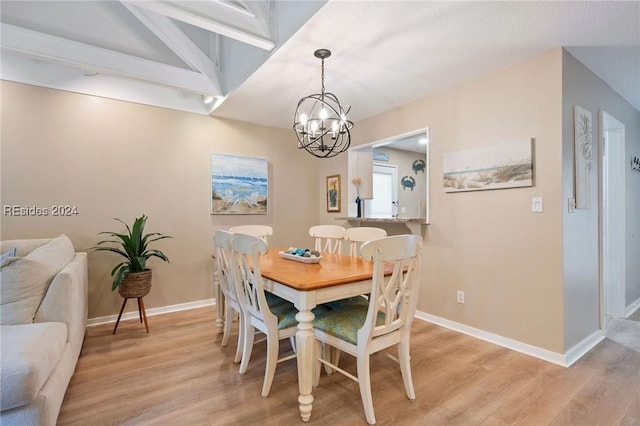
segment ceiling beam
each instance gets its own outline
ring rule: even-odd
[[[256,21],[264,33],[269,35],[272,40],[273,38],[273,34],[275,34],[275,2],[271,0],[264,0],[260,1],[252,0],[249,1],[245,0],[238,0],[239,3],[252,13]]]
[[[156,1],[144,1],[142,2],[135,2],[135,7],[140,7],[164,16],[210,31],[265,50],[270,51],[275,47],[275,43],[269,38],[259,34],[254,33],[247,25],[242,23],[240,18],[233,23],[227,22],[221,22],[211,18],[204,17],[180,8],[173,4],[164,3]],[[252,19],[249,15],[245,16]]]
[[[1,24],[1,48],[24,56],[46,60],[80,69],[95,71],[105,74],[121,76],[176,88],[198,94],[210,94],[214,96],[223,96],[219,89],[208,78],[200,73],[132,56],[54,36],[49,35],[6,24]]]
[[[194,69],[198,71],[208,78],[216,91],[207,94],[216,96],[223,93],[220,83],[219,76],[216,66],[212,61],[210,57],[206,54],[167,17],[148,12],[137,7],[137,5],[125,1],[121,3],[180,58],[187,64]]]
[[[241,13],[245,14],[253,18],[257,17],[256,16],[242,1],[238,1],[242,6],[237,5],[233,3],[231,3],[225,0],[211,0],[211,1],[224,6],[233,10],[234,12]]]

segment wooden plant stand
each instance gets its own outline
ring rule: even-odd
[[[143,318],[147,334],[149,330],[146,313],[144,305],[143,297],[149,293],[151,286],[152,271],[149,269],[144,270],[146,271],[135,273],[128,273],[119,285],[118,289],[119,293],[124,299],[121,309],[112,334],[115,334],[128,299],[132,298],[136,298],[138,302],[138,309],[140,321],[142,324]]]
[[[138,308],[140,323],[142,323],[144,318],[145,329],[148,334],[149,330],[146,313],[143,300],[143,297],[137,297],[138,304]],[[116,333],[118,325],[126,305],[128,298],[125,297],[114,328],[112,335]]]

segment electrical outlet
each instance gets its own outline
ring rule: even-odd
[[[466,303],[465,302],[465,298],[464,291],[457,291],[457,303],[462,304]]]

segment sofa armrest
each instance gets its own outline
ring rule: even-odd
[[[86,253],[76,253],[74,257],[53,279],[42,302],[37,311],[34,322],[61,322],[66,323],[70,334],[74,329],[81,329],[83,334],[86,327],[88,314],[88,270]],[[69,335],[67,340],[72,340],[73,336]]]

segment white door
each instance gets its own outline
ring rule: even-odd
[[[398,181],[397,166],[377,164],[373,164],[373,199],[365,201],[365,211],[366,217],[377,218],[391,218],[394,214],[394,202],[397,202]]]
[[[625,308],[625,172],[628,165],[625,159],[625,126],[605,111],[600,111],[600,118],[602,165],[601,230],[600,240],[601,252],[602,279],[601,284],[601,305],[603,328],[606,328],[609,321],[623,317]]]

